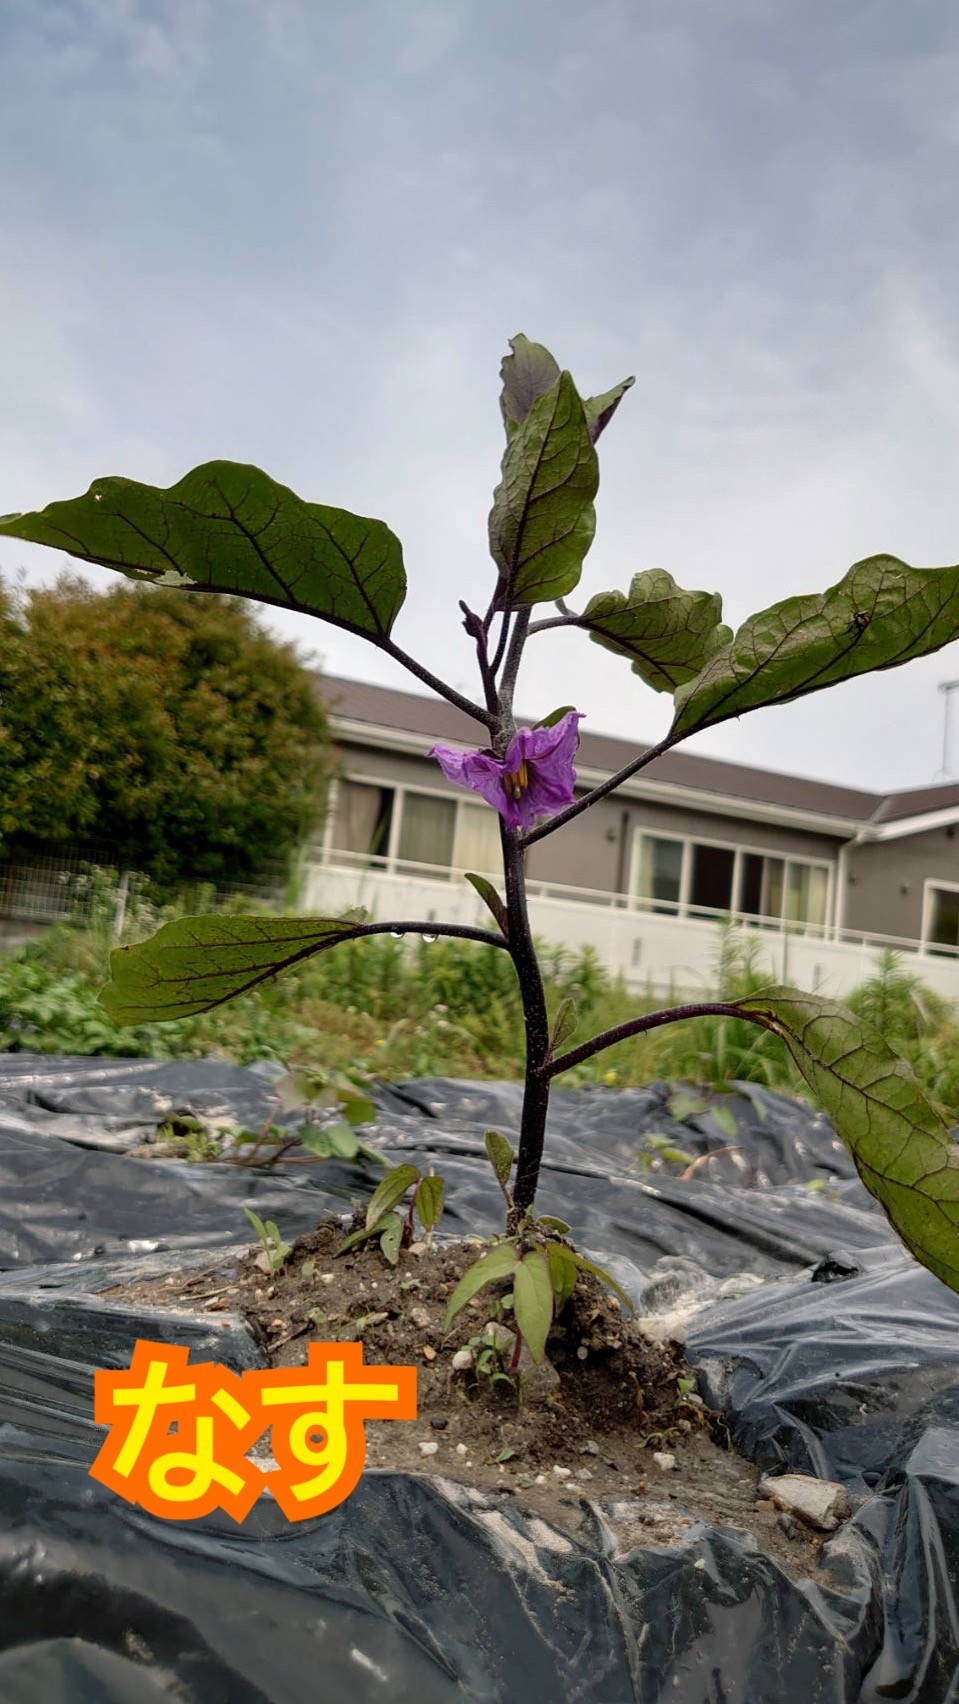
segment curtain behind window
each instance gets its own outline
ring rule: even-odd
[[[461,803],[457,822],[453,860],[454,867],[490,876],[502,875],[502,855],[498,813],[492,809]]]
[[[408,792],[404,794],[397,856],[403,860],[449,868],[452,861],[456,806],[455,801]]]

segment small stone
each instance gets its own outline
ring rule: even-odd
[[[676,1461],[674,1453],[655,1451],[651,1457],[661,1471],[665,1472],[674,1471],[676,1467]]]
[[[425,1242],[420,1241],[411,1243],[409,1248],[408,1253],[415,1258],[421,1258],[426,1251],[426,1246]]]
[[[538,1486],[546,1485],[546,1476],[542,1474],[535,1475],[534,1484]]]
[[[576,1470],[576,1478],[582,1481],[588,1481],[592,1480],[594,1476],[591,1470],[585,1467],[581,1467]]]
[[[424,1345],[422,1349],[423,1358],[429,1362],[434,1361],[437,1357],[437,1352],[431,1345]]]
[[[777,1508],[822,1531],[833,1531],[850,1515],[850,1505],[845,1488],[837,1482],[826,1481],[810,1476],[790,1474],[777,1477],[766,1476],[759,1483],[759,1496],[771,1498]]]
[[[568,1467],[554,1464],[552,1468],[553,1474],[558,1478],[564,1480],[571,1477],[572,1470]]]
[[[324,1273],[320,1275],[320,1282],[325,1285],[331,1285],[334,1281],[334,1275],[331,1271],[330,1273]]]
[[[492,1320],[487,1322],[483,1330],[483,1334],[488,1340],[492,1347],[500,1354],[506,1354],[511,1352],[515,1344],[515,1334],[507,1327],[498,1322]]]
[[[599,1446],[593,1440],[588,1440],[579,1447],[579,1453],[597,1456],[600,1454]]]
[[[280,1318],[276,1318],[270,1322],[270,1330],[275,1332],[283,1330],[286,1323],[284,1319]]]
[[[798,1523],[792,1515],[782,1512],[777,1515],[777,1524],[787,1538],[795,1542],[800,1536],[800,1528]]]
[[[426,1329],[430,1326],[431,1320],[429,1310],[421,1305],[417,1305],[409,1310],[409,1317],[413,1325],[418,1329]]]
[[[419,1449],[421,1454],[425,1456],[431,1456],[436,1454],[439,1449],[439,1444],[435,1441],[424,1441],[419,1443]]]
[[[432,1417],[429,1422],[431,1428],[438,1431],[442,1431],[448,1428],[449,1422],[448,1418],[444,1417]]]
[[[474,1355],[471,1349],[465,1347],[455,1352],[451,1360],[452,1371],[459,1372],[470,1370],[474,1364]]]
[[[466,1456],[468,1452],[468,1447],[462,1443],[458,1443],[455,1447],[456,1453],[461,1456]]]

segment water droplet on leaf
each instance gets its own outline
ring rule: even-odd
[[[391,933],[392,938],[401,939],[405,937],[405,931],[401,930],[392,930]]]
[[[424,933],[422,937],[424,943],[429,944],[435,943],[437,936],[432,933]]]

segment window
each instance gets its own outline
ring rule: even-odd
[[[778,919],[782,917],[785,861],[781,858],[751,852],[743,854],[739,910],[750,916]]]
[[[643,835],[640,842],[639,877],[638,896],[654,903],[650,907],[653,911],[674,913],[678,907],[681,895],[684,843],[680,840]]]
[[[695,843],[691,847],[691,863],[688,899],[693,907],[704,907],[710,912],[728,912],[733,909],[734,901],[733,897],[735,866],[735,851],[731,848]],[[694,909],[691,915],[698,915]]]
[[[437,796],[405,791],[402,798],[397,855],[399,859],[416,863],[451,868],[456,816],[456,801]]]
[[[925,941],[932,951],[959,950],[959,888],[947,888],[928,884],[927,915]]]
[[[828,884],[826,869],[822,866],[798,863],[790,860],[787,866],[786,900],[784,915],[788,922],[803,922],[820,925],[826,922],[827,890]]]
[[[829,892],[829,866],[709,841],[692,841],[640,834],[637,868],[637,896],[652,911],[706,918],[730,914],[777,924],[823,926],[827,923]]]
[[[502,875],[502,860],[498,813],[486,807],[461,802],[459,804],[452,863],[455,868],[490,875]]]
[[[384,858],[388,853],[394,801],[394,789],[350,781],[339,781],[337,789],[331,844],[335,850]]]

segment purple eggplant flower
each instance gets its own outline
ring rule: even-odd
[[[437,760],[448,780],[474,790],[499,812],[510,829],[528,828],[541,818],[553,816],[573,802],[575,777],[573,763],[579,741],[578,725],[584,714],[571,710],[552,726],[518,729],[502,759],[480,750],[462,752],[443,745],[434,745],[427,755]]]

